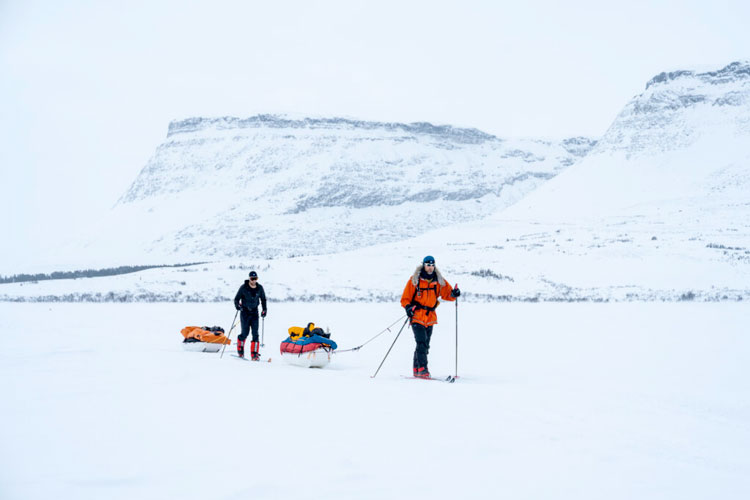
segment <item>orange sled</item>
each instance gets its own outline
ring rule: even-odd
[[[183,347],[187,350],[201,352],[218,352],[224,344],[230,344],[230,340],[226,337],[223,329],[219,327],[207,327],[187,326],[180,331],[184,338]]]

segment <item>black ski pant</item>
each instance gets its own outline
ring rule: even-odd
[[[257,310],[248,310],[243,308],[240,314],[241,324],[241,332],[237,339],[245,341],[249,334],[251,328],[252,330],[252,342],[258,342],[258,338],[259,316]]]
[[[426,327],[417,323],[412,323],[412,327],[416,343],[416,349],[414,355],[413,367],[418,368],[427,368],[428,362],[427,356],[429,352],[430,339],[432,334],[433,326]]]

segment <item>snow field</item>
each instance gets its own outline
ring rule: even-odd
[[[287,327],[312,321],[329,329],[342,350],[361,344],[403,314],[396,304],[270,303],[263,355],[273,357],[272,363],[249,363],[232,357],[182,351],[180,329],[188,324],[229,326],[234,313],[231,304],[0,304],[0,327],[7,339],[24,339],[0,355],[0,499],[69,498],[255,498],[431,498],[746,498],[750,491],[750,418],[748,365],[750,308],[740,303],[459,304],[459,380],[455,384],[403,379],[410,371],[414,343],[412,333],[405,328],[376,380],[370,378],[393,340],[400,324],[356,353],[339,353],[325,370],[304,369],[284,364],[277,351]],[[454,370],[454,304],[442,305],[429,357],[432,374],[445,376]]]

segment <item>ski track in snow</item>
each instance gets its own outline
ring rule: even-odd
[[[240,363],[231,357],[182,351],[180,329],[189,324],[215,324],[228,328],[234,313],[231,304],[0,304],[0,327],[10,346],[0,354],[0,495],[3,499],[96,498],[266,499],[489,498],[663,499],[746,498],[750,495],[750,413],[747,368],[749,309],[741,303],[459,304],[459,380],[454,384],[435,384],[401,379],[410,373],[414,341],[405,329],[377,378],[370,378],[393,340],[396,329],[356,352],[337,354],[329,367],[317,370],[286,366],[276,351],[289,326],[313,321],[329,328],[342,349],[358,346],[404,313],[397,304],[271,304],[266,322],[264,355],[274,357],[274,363]],[[454,372],[455,309],[442,307],[431,347],[430,369],[438,374]]]

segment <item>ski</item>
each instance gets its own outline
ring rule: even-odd
[[[236,354],[232,354],[231,356],[237,358],[237,359],[250,362],[250,361],[254,361],[250,358],[246,357],[240,357],[240,356]],[[261,362],[261,361],[270,363],[272,360],[272,358],[268,358],[267,360],[260,360],[257,362]]]
[[[433,377],[425,378],[421,377],[409,376],[402,375],[401,377],[405,379],[414,379],[425,380],[438,381],[443,382],[454,383],[456,379],[452,376],[442,377]]]

